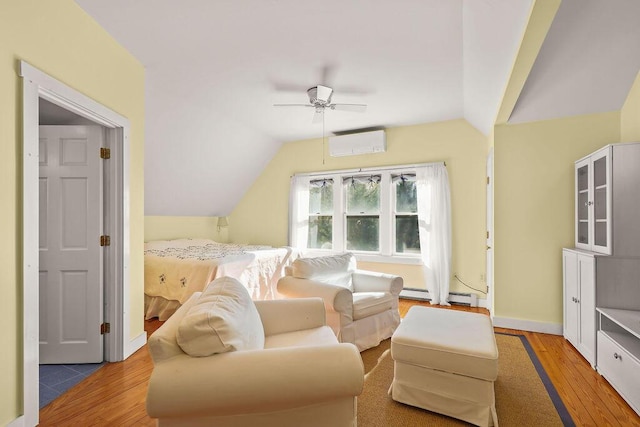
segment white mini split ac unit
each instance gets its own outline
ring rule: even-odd
[[[334,157],[386,152],[386,137],[384,129],[375,131],[356,133],[337,136],[329,137],[329,150],[330,156]]]

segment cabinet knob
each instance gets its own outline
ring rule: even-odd
[[[614,358],[617,359],[621,360],[622,359],[621,355],[617,354],[619,353],[614,353]]]
[[[579,299],[576,298],[575,301],[577,303],[581,302],[579,300]]]
[[[588,206],[590,206],[594,204],[592,203],[594,202],[590,201],[588,202]]]

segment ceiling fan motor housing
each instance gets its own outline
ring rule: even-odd
[[[311,103],[316,106],[325,106],[331,102],[332,89],[326,86],[318,85],[307,90],[308,95]]]

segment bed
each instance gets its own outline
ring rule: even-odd
[[[178,239],[174,240],[153,241],[145,243],[144,257],[145,273],[145,319],[156,317],[165,321],[195,292],[202,291],[208,283],[218,277],[227,276],[236,278],[246,286],[253,300],[276,299],[276,283],[282,275],[284,266],[289,262],[292,252],[290,247],[273,248],[269,246],[220,243],[206,239]]]

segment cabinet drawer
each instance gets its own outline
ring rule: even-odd
[[[640,362],[603,332],[599,331],[597,339],[597,368],[599,373],[604,376],[637,413],[640,413]]]

